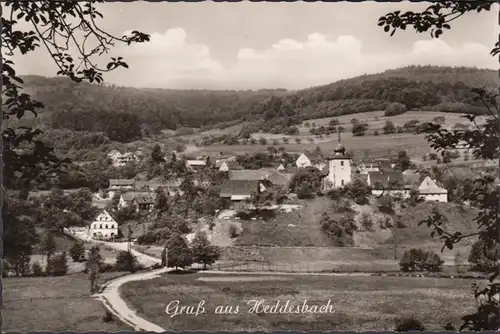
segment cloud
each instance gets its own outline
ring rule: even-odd
[[[310,86],[325,84],[338,80],[364,74],[380,72],[388,69],[411,65],[475,66],[481,68],[498,68],[498,61],[489,55],[490,47],[473,42],[465,43],[459,46],[451,46],[441,39],[418,40],[405,52],[395,52],[385,51],[382,45],[377,53],[363,50],[363,41],[355,36],[341,35],[334,38],[317,32],[309,34],[303,41],[287,38],[279,40],[263,49],[241,48],[234,54],[235,61],[231,64],[225,64],[213,57],[209,46],[190,41],[188,34],[183,28],[174,28],[162,33],[152,33],[150,42],[128,46],[116,46],[115,55],[123,56],[131,68],[118,70],[104,76],[107,81],[126,86],[167,88],[252,89],[278,87],[292,89],[298,89]],[[55,74],[53,67],[41,66],[41,60],[34,62],[24,59],[19,65],[24,73],[49,75],[47,67]],[[388,37],[388,43],[394,42]]]

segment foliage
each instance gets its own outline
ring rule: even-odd
[[[48,258],[47,264],[46,273],[51,276],[63,276],[67,274],[68,268],[67,259],[67,255],[66,251],[64,251],[58,254],[57,254],[52,257]]]
[[[132,273],[138,270],[138,262],[137,257],[130,252],[128,251],[120,251],[117,256],[116,259],[116,264],[115,266],[117,271],[128,271]]]
[[[365,213],[362,214],[359,221],[360,221],[361,228],[365,231],[372,231],[373,227],[373,223],[371,218],[369,214],[365,212]]]
[[[239,236],[239,234],[238,230],[236,226],[231,224],[229,227],[228,231],[230,238],[235,238]]]
[[[387,105],[386,110],[385,108],[384,116],[393,116],[405,113],[408,110],[405,104],[397,102],[395,102]],[[419,92],[415,90],[413,92],[409,91],[404,93],[408,93],[407,94],[406,98],[410,98],[411,93],[418,94]]]
[[[85,258],[85,247],[83,242],[78,240],[75,240],[69,252],[71,257],[74,262],[81,262],[83,258],[84,260]]]
[[[364,136],[364,135],[368,128],[368,124],[366,123],[354,123],[352,127],[352,132],[353,136]]]
[[[323,177],[318,169],[314,167],[306,167],[308,168],[301,169],[293,176],[290,182],[289,188],[291,192],[295,192],[299,198],[307,198],[314,195],[316,193],[321,190],[322,182]]]
[[[423,324],[418,320],[412,317],[410,318],[400,318],[396,319],[396,325],[394,331],[397,332],[421,331],[425,331],[425,328]]]
[[[411,248],[413,249],[406,250],[400,260],[400,267],[401,271],[406,272],[425,271],[434,272],[438,272],[442,270],[442,266],[444,262],[440,258],[437,254],[432,251],[424,251],[426,250]]]
[[[500,245],[497,244],[493,246],[486,245],[485,241],[480,239],[473,244],[470,253],[468,257],[468,262],[474,265],[473,269],[485,272],[489,272],[493,270],[497,267],[500,253]]]
[[[368,203],[368,198],[371,194],[371,190],[368,184],[363,180],[359,178],[355,178],[352,182],[344,187],[343,192],[348,198],[352,200],[359,205],[363,205]]]
[[[395,127],[393,122],[388,120],[385,124],[383,128],[384,135],[385,134],[390,134],[395,132],[396,131],[396,127]]]
[[[86,269],[90,283],[90,293],[94,293],[96,288],[96,280],[98,279],[100,271],[103,266],[103,259],[98,246],[94,246],[90,249],[86,264]]]
[[[213,264],[220,256],[220,252],[219,248],[210,244],[208,240],[205,232],[200,232],[196,234],[192,244],[193,261],[197,263],[202,263],[205,270],[208,264],[209,265]]]
[[[191,266],[193,260],[192,253],[188,246],[186,241],[181,234],[177,233],[173,233],[168,241],[166,246],[168,250],[167,261],[167,267],[183,268]]]
[[[36,261],[32,263],[31,268],[32,275],[36,277],[44,276],[45,274],[44,269],[43,271],[43,266],[37,261]]]
[[[394,212],[394,202],[392,196],[386,194],[377,198],[377,206],[380,212],[384,213],[391,214]]]

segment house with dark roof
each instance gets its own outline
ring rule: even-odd
[[[267,188],[263,185],[261,181],[257,180],[226,180],[221,187],[220,197],[229,199],[233,201],[241,201],[251,197],[252,193],[259,193],[265,191]]]
[[[381,172],[386,171],[388,172],[393,171],[395,164],[390,161],[392,160],[386,159],[363,159],[357,163],[357,167],[360,173],[362,174],[366,174],[370,172]]]
[[[262,169],[256,170],[247,170],[244,169],[240,170],[230,170],[228,173],[229,180],[234,180],[261,181],[266,179],[272,172],[269,170]]]
[[[136,207],[137,212],[138,211],[149,211],[153,209],[156,199],[155,193],[137,193],[133,200],[131,204]]]
[[[110,179],[109,182],[109,188],[110,190],[129,189],[133,189],[135,186],[135,180],[133,179]]]
[[[379,171],[374,171],[372,172],[368,172],[367,177],[367,181],[368,185],[372,188],[372,194],[378,196],[384,194],[388,194],[392,196],[402,196],[402,198],[408,198],[411,190],[411,186],[407,185],[405,181],[402,173],[397,171],[387,171],[383,172]]]

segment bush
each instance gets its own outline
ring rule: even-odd
[[[411,249],[405,251],[400,261],[400,270],[403,272],[416,272],[420,271],[439,272],[443,270],[442,266],[444,262],[440,258],[435,252],[431,251],[427,251],[420,249]]]
[[[443,329],[447,331],[456,331],[456,329],[451,322],[449,322],[443,326]]]
[[[31,267],[32,273],[32,275],[36,277],[45,276],[42,265],[37,261],[36,261],[34,262],[33,262]]]
[[[365,213],[362,214],[360,218],[360,222],[361,228],[365,231],[371,231],[373,228],[373,223],[371,219],[369,214],[365,212]]]
[[[62,276],[66,275],[68,270],[67,259],[67,255],[65,251],[62,252],[62,253],[55,255],[48,260],[46,271],[48,275],[53,276]]]
[[[85,248],[83,242],[76,240],[73,244],[69,251],[70,255],[70,256],[74,262],[81,262],[85,261]]]
[[[154,270],[163,268],[163,267],[160,263],[156,263],[154,264],[150,267],[150,268]]]
[[[235,238],[239,236],[238,230],[236,226],[234,225],[230,225],[229,228],[228,232],[230,237],[231,238]]]
[[[498,258],[497,252],[500,251],[500,246],[496,245],[496,248],[491,247],[487,248],[483,240],[477,240],[472,246],[471,251],[468,257],[468,262],[474,265],[473,269],[483,272],[488,272],[496,267],[496,262]]]
[[[394,331],[399,332],[406,332],[414,330],[417,331],[425,331],[425,328],[423,324],[418,320],[412,317],[410,318],[400,318],[396,319],[396,323]]]
[[[405,113],[407,110],[407,106],[401,103],[396,102],[388,105],[384,113],[385,116],[393,116]]]
[[[114,321],[114,319],[112,313],[108,310],[106,308],[105,313],[105,315],[103,317],[103,321],[106,322],[110,322]]]
[[[389,195],[383,195],[383,196],[377,198],[377,205],[380,212],[390,214],[394,212],[394,207],[393,198]]]
[[[131,252],[127,251],[120,251],[117,256],[116,260],[116,264],[115,266],[117,271],[125,271],[134,272],[138,270],[138,262],[136,256],[134,256]]]
[[[108,272],[113,272],[117,271],[116,268],[117,267],[113,265],[108,263],[102,263],[99,268],[99,272],[101,273]]]

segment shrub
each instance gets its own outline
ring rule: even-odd
[[[390,214],[394,212],[394,206],[393,199],[389,194],[388,196],[387,194],[377,198],[377,205],[380,212]]]
[[[395,102],[390,104],[386,107],[384,114],[386,116],[393,116],[405,113],[407,110],[407,106],[401,103]]]
[[[230,237],[231,238],[235,238],[239,236],[238,230],[236,226],[234,225],[230,225],[229,228],[228,232]]]
[[[416,272],[420,271],[439,272],[443,270],[442,266],[444,262],[440,258],[435,252],[431,251],[427,251],[420,249],[413,249],[406,250],[400,260],[400,270],[404,272]]]
[[[153,264],[150,268],[154,270],[159,269],[161,269],[163,267],[160,263],[157,263]]]
[[[62,253],[55,255],[49,259],[46,270],[47,274],[51,276],[62,276],[66,275],[68,270],[67,259],[67,255],[65,251],[62,252]]]
[[[451,322],[447,322],[449,323],[446,323],[443,327],[444,330],[449,331],[456,331],[456,329]]]
[[[500,250],[500,246],[496,245],[496,248],[490,247],[486,247],[484,241],[478,239],[472,246],[471,251],[468,257],[468,262],[474,265],[473,269],[484,272],[489,271],[495,268],[497,264],[495,263],[498,259],[498,255],[497,255]]]
[[[399,332],[406,332],[414,330],[417,331],[425,331],[425,327],[424,326],[420,321],[413,317],[409,317],[411,318],[400,318],[396,319],[396,323],[394,331]]]
[[[371,219],[369,214],[365,212],[365,213],[362,214],[360,218],[360,222],[361,228],[365,231],[371,231],[373,228],[373,223]]]
[[[44,276],[45,274],[43,270],[43,268],[41,264],[37,261],[33,262],[31,267],[32,273],[33,276],[37,277]]]
[[[114,321],[114,319],[112,314],[107,308],[105,311],[105,315],[103,317],[103,321],[106,322],[110,322]]]
[[[70,256],[74,262],[83,262],[85,259],[85,248],[83,242],[82,242],[78,240],[76,241],[75,241],[70,249],[69,254],[70,252]]]
[[[132,252],[126,251],[120,251],[117,256],[116,259],[116,270],[119,271],[127,271],[134,272],[138,270],[138,262],[136,256],[131,253]]]

